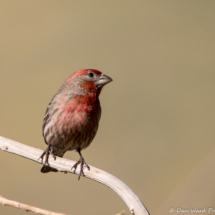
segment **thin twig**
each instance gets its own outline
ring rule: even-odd
[[[107,186],[115,191],[124,201],[127,205],[131,213],[137,215],[149,215],[149,213],[145,207],[140,200],[130,188],[116,177],[102,170],[97,169],[97,168],[90,166],[90,171],[86,168],[84,169],[84,173],[86,177],[99,182]],[[6,151],[26,158],[30,159],[39,163],[38,159],[40,155],[41,155],[43,151],[39,149],[22,144],[0,136],[0,150]],[[59,157],[55,160],[51,157],[49,157],[49,165],[59,171],[64,172],[68,172],[73,173],[71,167],[76,163],[73,161]],[[80,169],[79,165],[76,170],[76,174],[79,175]]]
[[[124,215],[126,211],[124,210],[120,212],[114,215]]]
[[[0,203],[7,206],[11,206],[14,207],[28,211],[30,211],[38,214],[47,215],[66,215],[62,213],[57,213],[50,211],[45,210],[32,206],[20,203],[15,201],[9,200],[1,196],[0,197]]]

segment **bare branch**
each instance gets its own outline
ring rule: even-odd
[[[116,215],[124,215],[126,211],[124,210],[119,213],[115,214]]]
[[[38,214],[47,215],[66,215],[61,213],[57,213],[50,211],[44,210],[36,207],[24,204],[14,201],[9,200],[1,196],[0,197],[0,202],[1,204],[14,207],[28,211],[30,211]]]
[[[149,215],[149,213],[140,200],[128,186],[114,176],[102,170],[100,170],[94,167],[90,166],[90,171],[88,171],[86,167],[84,170],[84,173],[86,177],[99,182],[107,186],[116,192],[124,201],[127,205],[131,213],[137,215]],[[41,155],[43,151],[39,149],[22,144],[0,136],[0,149],[32,160],[41,163],[38,160],[39,156]],[[68,172],[73,173],[71,168],[75,163],[75,161],[68,160],[63,158],[57,157],[57,160],[54,160],[50,155],[49,160],[50,166],[62,172]],[[79,165],[76,170],[76,174],[79,174],[80,170]]]

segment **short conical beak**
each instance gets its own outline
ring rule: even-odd
[[[112,78],[109,77],[109,76],[102,74],[96,84],[97,84],[98,87],[101,87],[112,81],[113,81]]]

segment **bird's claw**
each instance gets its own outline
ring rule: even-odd
[[[83,171],[84,163],[89,171],[90,169],[89,165],[85,162],[83,158],[82,157],[78,160],[80,161],[78,161],[72,166],[71,171],[74,167],[74,172],[73,173],[77,172],[76,171],[76,169],[79,163],[81,166],[80,167],[80,171],[79,175],[78,180],[80,180],[80,176],[82,175],[85,176],[84,172]]]
[[[38,160],[41,159],[41,163],[43,164],[46,165],[46,163],[48,167],[49,166],[48,159],[49,159],[49,155],[51,155],[52,156],[54,160],[56,160],[56,156],[52,153],[50,148],[51,146],[50,144],[46,149],[41,155],[38,159]],[[43,163],[43,159],[45,155],[45,162]]]

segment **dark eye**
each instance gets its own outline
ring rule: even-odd
[[[93,73],[89,73],[88,75],[89,77],[93,77],[95,75]]]

